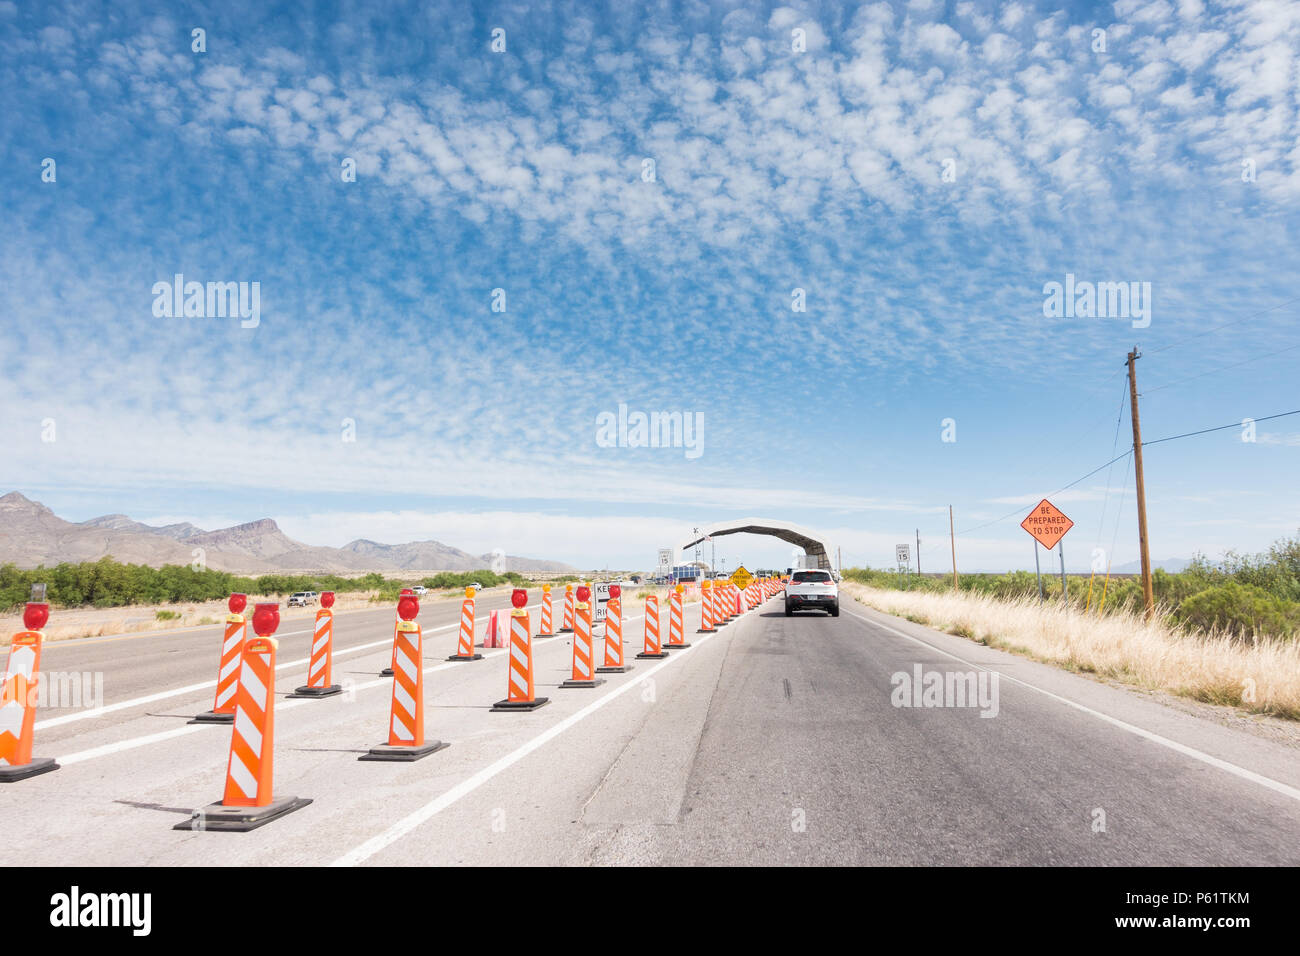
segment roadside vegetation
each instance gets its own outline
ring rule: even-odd
[[[1166,620],[1189,633],[1214,632],[1244,640],[1266,637],[1293,639],[1300,637],[1300,536],[1280,539],[1264,554],[1243,556],[1231,552],[1217,564],[1198,554],[1184,571],[1171,573],[1158,569],[1153,572],[1153,595]],[[1143,606],[1140,577],[1110,578],[1069,574],[1066,581],[1070,605],[1093,614],[1106,615],[1140,613]],[[1038,598],[1037,580],[1032,572],[1019,571],[1002,574],[959,574],[960,592],[1001,599]],[[949,575],[900,575],[893,570],[852,569],[842,572],[846,580],[890,590],[952,592]],[[1060,603],[1062,591],[1059,575],[1043,573],[1043,582],[1047,600]]]
[[[1235,706],[1246,711],[1300,720],[1300,539],[1282,539],[1264,554],[1247,557],[1230,554],[1217,564],[1200,557],[1181,573],[1155,572],[1153,585],[1158,608],[1150,621],[1144,618],[1140,579],[1111,580],[1103,607],[1100,598],[1102,583],[1093,579],[1090,598],[1088,576],[1068,576],[1069,600],[1062,600],[1059,577],[1052,578],[1047,601],[1040,601],[1033,573],[960,575],[960,590],[954,591],[949,577],[903,576],[887,570],[853,569],[844,572],[845,590],[868,606],[969,639],[1081,672],[1211,703]]]
[[[313,575],[266,574],[254,577],[207,569],[198,571],[189,566],[167,565],[157,568],[145,565],[123,564],[108,556],[93,562],[64,563],[48,568],[20,569],[11,563],[0,565],[0,612],[12,612],[29,599],[31,583],[46,583],[48,602],[62,608],[98,607],[107,608],[134,605],[155,605],[223,600],[234,591],[256,596],[281,596],[300,591],[334,591],[340,594],[371,594],[373,600],[395,600],[401,589],[419,582],[432,590],[461,589],[474,582],[489,587],[504,584],[522,586],[529,583],[527,576],[516,572],[499,574],[487,569],[467,572],[445,572],[417,581],[389,578],[377,573],[348,577],[333,574]],[[577,578],[559,578],[559,583]]]

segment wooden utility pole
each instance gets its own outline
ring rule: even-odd
[[[955,555],[955,531],[952,506],[950,505],[949,509],[950,513],[950,534],[952,550],[953,576],[954,590],[958,590],[958,576],[957,565]]]
[[[1134,460],[1136,479],[1136,494],[1138,517],[1142,583],[1146,619],[1150,619],[1154,611],[1154,604],[1147,520],[1138,399],[1134,362],[1141,357],[1136,348],[1127,355],[1127,364],[1130,389]]]

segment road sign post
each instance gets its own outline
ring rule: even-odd
[[[1051,503],[1048,499],[1043,499],[1020,524],[1035,540],[1035,563],[1040,595],[1040,604],[1044,599],[1044,595],[1037,544],[1041,544],[1050,551],[1054,547],[1060,546],[1064,536],[1073,526],[1073,522]],[[1065,580],[1063,554],[1063,547],[1060,547],[1060,554],[1063,594],[1065,598]]]
[[[1040,605],[1044,600],[1044,591],[1041,576],[1041,572],[1039,556],[1039,546],[1036,540],[1034,546],[1036,573],[1036,579],[1040,596]]]

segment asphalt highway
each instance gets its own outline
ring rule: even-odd
[[[709,635],[697,635],[698,607],[687,607],[688,648],[660,661],[632,660],[642,641],[640,608],[628,606],[625,634],[632,669],[593,689],[562,689],[573,653],[567,636],[534,641],[537,693],[552,703],[528,714],[492,713],[489,707],[506,694],[506,651],[486,648],[481,662],[451,663],[459,601],[424,604],[426,732],[450,747],[408,764],[362,762],[356,758],[386,737],[391,679],[376,676],[391,656],[392,608],[338,614],[336,680],[349,682],[347,694],[322,700],[284,699],[305,677],[305,663],[280,669],[275,687],[275,794],[312,798],[311,805],[247,834],[176,831],[170,827],[221,796],[231,730],[185,722],[211,705],[212,689],[179,690],[214,678],[219,628],[129,640],[52,643],[45,670],[102,669],[108,710],[95,716],[42,712],[34,753],[59,758],[60,770],[0,788],[3,864],[317,865],[472,864],[1300,864],[1300,757],[1295,748],[1182,712],[1141,696],[869,610],[845,598],[841,617],[782,614],[779,597]],[[280,663],[307,657],[307,625],[283,624]],[[931,675],[976,690],[967,700],[921,694]],[[503,591],[480,597],[479,611],[509,603]],[[916,698],[901,695],[920,671]]]

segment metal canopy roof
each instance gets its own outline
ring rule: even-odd
[[[834,570],[830,558],[833,548],[828,540],[803,527],[784,521],[760,518],[747,518],[734,521],[721,522],[704,529],[702,536],[692,538],[680,548],[684,552],[709,537],[740,533],[762,534],[774,536],[802,548],[807,555],[817,557],[819,569]]]

